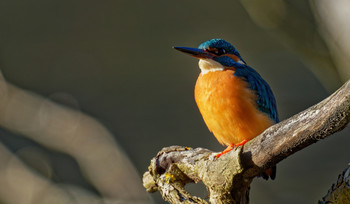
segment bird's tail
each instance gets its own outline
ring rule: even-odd
[[[261,173],[261,175],[260,176],[266,180],[268,180],[270,177],[273,181],[275,179],[276,175],[276,170],[277,172],[276,166],[274,166],[270,168]]]

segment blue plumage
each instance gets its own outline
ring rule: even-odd
[[[234,75],[238,77],[242,77],[250,86],[251,89],[255,91],[258,96],[257,104],[259,110],[269,115],[269,117],[275,121],[277,124],[279,121],[275,98],[270,87],[267,83],[255,70],[250,67],[246,65],[246,67],[244,68],[240,68],[236,69],[236,71]]]
[[[220,142],[228,145],[228,148],[221,153],[217,154],[216,158],[230,151],[236,145],[240,146],[249,140],[262,133],[262,131],[272,125],[272,121],[276,123],[279,122],[277,111],[275,98],[270,87],[264,79],[252,68],[246,64],[234,46],[222,39],[212,39],[201,44],[199,48],[179,47],[174,47],[175,49],[200,59],[199,64],[202,74],[198,77],[195,90],[195,96],[197,104],[208,127]],[[243,98],[235,96],[228,92],[232,91],[245,91],[247,87],[235,87],[238,86],[244,86],[243,80],[248,83],[248,88],[254,92],[256,96],[256,107],[258,111],[251,106],[252,95],[242,92],[242,97],[248,97],[238,103],[237,101]],[[274,179],[276,175],[276,165],[260,174],[265,179],[269,178]],[[237,111],[243,111],[252,112],[252,108],[254,113],[246,114],[248,117],[241,116],[241,113],[237,114]],[[262,117],[259,112],[265,113],[267,115]],[[229,90],[220,90],[224,86]],[[210,71],[215,73],[208,74]],[[232,86],[226,86],[226,83]],[[227,109],[227,112],[221,113]],[[258,117],[252,117],[253,114]],[[217,98],[218,101],[213,101]],[[249,132],[250,125],[252,126]],[[232,75],[237,78],[233,78]],[[272,120],[271,122],[268,117]],[[213,97],[208,96],[213,95]]]
[[[272,119],[277,123],[279,122],[275,98],[270,87],[264,79],[252,68],[246,64],[235,47],[226,41],[222,39],[212,39],[201,44],[198,48],[204,50],[211,50],[213,53],[215,50],[216,57],[213,57],[213,59],[221,64],[226,67],[232,67],[236,69],[234,76],[241,77],[250,85],[251,89],[255,91],[258,97],[257,104],[259,110],[265,113]],[[232,54],[238,57],[241,62],[235,61],[230,57],[224,54]]]
[[[226,53],[234,54],[235,55],[241,59],[243,62],[243,60],[240,55],[238,51],[237,51],[233,45],[222,39],[213,39],[209,40],[200,44],[198,48],[204,50],[209,48],[224,49]]]
[[[277,111],[275,98],[270,87],[264,79],[252,68],[246,64],[234,46],[222,39],[212,39],[201,44],[199,48],[179,47],[174,47],[175,49],[200,59],[199,64],[202,74],[198,77],[195,90],[195,96],[197,104],[208,127],[219,141],[229,147],[221,153],[217,154],[216,158],[230,151],[233,147],[243,145],[249,140],[260,134],[267,128],[272,125],[272,121],[279,122]],[[260,174],[265,179],[269,178],[274,179],[276,175],[276,166],[273,166]],[[254,92],[256,96],[256,105],[257,110],[252,107],[251,99],[255,97],[246,92],[246,88],[242,80],[248,83],[248,88]],[[243,97],[233,96],[231,91],[238,91]],[[246,118],[238,111],[247,111]],[[224,86],[229,90],[220,90]],[[260,112],[267,115],[261,115]],[[210,74],[208,72],[215,72]],[[268,117],[272,120],[271,122]]]

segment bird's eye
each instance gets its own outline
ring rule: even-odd
[[[219,48],[217,49],[215,54],[220,55],[225,54],[226,53],[225,49],[221,48]]]
[[[205,51],[207,51],[212,53],[218,56],[222,55],[226,53],[225,49],[221,48],[210,48]]]

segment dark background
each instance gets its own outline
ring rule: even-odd
[[[146,170],[150,160],[162,147],[173,145],[181,145],[193,147],[204,147],[218,152],[224,149],[208,131],[195,104],[193,94],[194,85],[199,72],[197,60],[173,50],[171,46],[183,46],[196,47],[202,42],[212,38],[222,38],[232,43],[240,52],[245,61],[259,72],[273,89],[278,105],[280,120],[285,119],[315,104],[330,94],[296,54],[291,51],[280,41],[268,32],[257,27],[250,19],[245,10],[238,1],[98,1],[75,1],[13,0],[0,2],[0,68],[7,81],[21,87],[80,110],[96,118],[110,130],[130,158],[141,175]],[[251,203],[308,203],[315,202],[323,196],[349,161],[346,155],[350,155],[349,142],[349,128],[305,149],[279,163],[276,180],[267,182],[256,178],[251,187]],[[74,162],[65,156],[43,148],[51,159],[65,163],[57,167],[57,181],[71,183],[93,189],[78,172]],[[7,147],[16,152],[22,148],[35,144],[21,136],[2,130],[0,137]],[[293,5],[297,7],[306,15],[312,15],[307,3],[297,1]],[[157,192],[154,196],[156,203],[161,203],[160,197]],[[206,193],[198,192],[201,196]]]

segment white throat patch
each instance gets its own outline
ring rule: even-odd
[[[200,59],[199,62],[199,67],[201,70],[201,74],[203,75],[209,73],[207,72],[222,71],[224,70],[224,66],[221,64],[213,60],[209,59]]]

